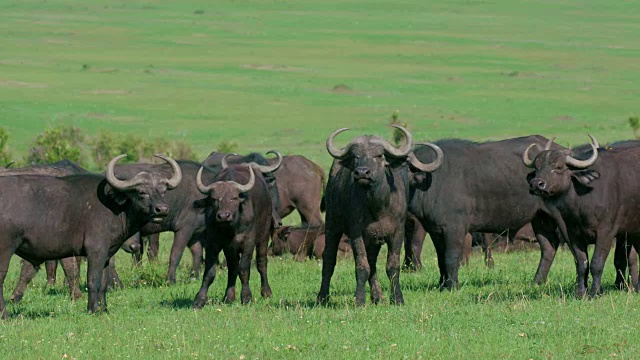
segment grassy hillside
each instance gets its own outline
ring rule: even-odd
[[[23,158],[34,136],[50,125],[74,125],[93,135],[103,128],[117,133],[187,140],[202,158],[224,140],[237,141],[239,152],[277,150],[304,155],[328,168],[330,161],[323,144],[331,130],[352,126],[351,134],[374,133],[390,137],[389,118],[396,109],[418,140],[458,137],[483,140],[533,134],[556,136],[561,144],[583,143],[591,132],[601,143],[632,137],[626,118],[640,113],[640,3],[587,0],[533,1],[306,0],[292,1],[207,1],[5,0],[0,3],[0,125],[10,131],[12,151]],[[9,305],[11,318],[1,324],[0,358],[364,358],[633,358],[637,355],[638,295],[613,290],[612,261],[607,264],[604,296],[593,300],[573,300],[574,268],[570,252],[562,252],[555,261],[547,286],[530,286],[539,256],[536,252],[497,255],[495,270],[486,269],[478,255],[461,273],[461,291],[440,293],[437,289],[438,273],[431,244],[424,255],[425,271],[401,276],[407,306],[353,306],[354,277],[352,259],[341,260],[332,284],[333,302],[328,308],[313,307],[322,265],[314,261],[298,263],[289,258],[271,260],[269,272],[275,297],[245,306],[220,304],[227,272],[222,271],[210,291],[211,305],[196,313],[189,308],[200,282],[188,282],[184,262],[179,286],[163,285],[170,238],[164,238],[162,263],[132,269],[125,254],[117,254],[126,289],[108,294],[110,313],[98,316],[85,315],[86,297],[72,305],[61,285],[44,290],[44,279],[37,280],[20,305]],[[18,275],[15,259],[4,290],[8,299]],[[259,295],[256,271],[252,276],[254,295]],[[380,278],[387,297],[388,280]],[[342,144],[349,140],[347,133],[337,140]]]

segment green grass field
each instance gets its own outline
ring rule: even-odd
[[[531,1],[306,0],[292,1],[207,1],[5,0],[0,2],[0,126],[9,130],[11,151],[23,158],[33,138],[49,125],[74,125],[94,136],[99,130],[187,140],[202,159],[223,140],[236,141],[241,152],[277,149],[286,154],[302,154],[328,168],[331,159],[323,145],[329,133],[339,127],[353,127],[352,134],[372,133],[389,136],[389,117],[396,109],[419,141],[455,137],[483,140],[533,134],[556,136],[563,145],[587,142],[590,132],[602,143],[633,137],[627,118],[640,113],[640,3],[587,0]],[[61,285],[47,290],[41,274],[19,305],[9,305],[11,318],[1,324],[0,358],[295,358],[507,358],[524,359],[637,357],[636,331],[640,319],[638,295],[613,290],[613,261],[606,264],[605,295],[593,300],[573,299],[574,265],[568,250],[558,255],[546,286],[530,285],[540,255],[534,252],[497,255],[495,269],[486,269],[478,255],[461,272],[462,289],[453,293],[437,291],[438,275],[432,245],[424,255],[426,270],[416,274],[401,274],[406,307],[383,305],[354,308],[355,277],[351,258],[340,263],[333,281],[331,307],[313,306],[320,285],[320,262],[295,263],[290,257],[270,260],[269,272],[275,297],[245,306],[220,304],[227,272],[222,271],[209,292],[212,304],[195,313],[189,308],[200,282],[188,282],[186,254],[178,286],[163,286],[170,237],[164,237],[161,263],[132,268],[126,254],[118,254],[119,267],[126,289],[108,293],[110,314],[87,316],[85,298],[73,305]],[[17,260],[13,263],[4,289],[7,299],[17,280]],[[252,277],[254,295],[260,295],[255,270]],[[388,279],[380,278],[388,297]]]

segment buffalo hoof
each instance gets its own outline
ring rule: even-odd
[[[405,304],[404,300],[401,294],[399,297],[394,298],[392,297],[390,301],[392,305],[399,305],[397,306],[403,305]]]
[[[250,303],[252,300],[252,294],[250,290],[245,290],[247,291],[242,291],[241,296],[241,302],[243,305],[246,304]]]
[[[205,305],[206,301],[206,297],[202,298],[196,297],[192,305],[192,309],[195,310],[199,310]]]
[[[327,305],[329,301],[329,294],[319,293],[317,296],[316,300],[316,304],[319,305]]]
[[[21,294],[17,295],[15,294],[10,297],[10,301],[15,304],[19,303],[22,299],[23,298],[23,294]]]
[[[494,259],[492,258],[490,258],[486,260],[486,266],[491,269],[492,268],[494,268]]]
[[[272,295],[272,291],[270,287],[267,287],[261,290],[261,296],[264,298],[270,298]]]

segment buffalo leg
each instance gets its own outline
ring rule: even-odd
[[[482,245],[485,255],[485,265],[490,268],[494,268],[494,260],[492,254],[492,247],[494,240],[494,234],[490,233],[481,233],[482,241]]]
[[[150,261],[156,261],[158,257],[159,251],[159,243],[160,233],[154,233],[156,234],[152,234],[148,235],[148,245],[149,243],[147,255],[149,260]]]
[[[79,278],[80,268],[80,257],[70,257],[61,259],[61,263],[65,277],[73,302],[82,296],[82,293],[79,287],[79,283],[80,277]]]
[[[465,236],[465,240],[462,258],[461,264],[465,266],[469,264],[470,259],[470,255],[472,248],[473,239],[473,235],[471,233],[467,233]]]
[[[113,255],[109,260],[106,273],[108,274],[107,279],[107,288],[110,289],[115,288],[122,289],[123,285],[117,273],[115,265],[115,258]]]
[[[5,251],[0,251],[0,313],[2,319],[6,319],[8,316],[4,299],[3,290],[4,283],[8,270],[10,262],[11,256],[15,253],[15,248],[10,249],[2,249]]]
[[[619,237],[616,241],[614,252],[614,266],[616,270],[616,276],[615,285],[619,290],[623,290],[626,288],[634,289],[629,281],[627,274],[628,263],[630,259],[630,251],[633,247],[626,240]]]
[[[403,229],[400,229],[399,234],[388,243],[388,252],[387,257],[386,272],[390,282],[390,293],[391,291],[390,301],[392,304],[399,305],[405,304],[401,290],[399,278],[400,274],[400,254],[404,238]]]
[[[47,278],[47,286],[54,286],[56,282],[56,276],[58,260],[51,260],[49,261],[45,261],[45,266]]]
[[[322,277],[320,290],[317,296],[317,303],[321,304],[327,302],[329,296],[330,284],[335,268],[337,259],[338,246],[342,235],[342,231],[336,231],[333,227],[325,225],[325,248],[323,254]]]
[[[266,238],[258,244],[256,248],[256,267],[260,276],[261,282],[261,296],[267,298],[272,296],[272,291],[269,284],[268,279],[267,273],[268,257],[268,238]]]
[[[598,234],[593,255],[591,260],[590,271],[593,279],[591,288],[589,294],[592,298],[602,293],[602,276],[606,260],[610,252],[613,240],[613,236],[602,235]]]
[[[29,282],[35,277],[37,269],[29,262],[21,258],[21,270],[19,279],[18,283],[11,296],[9,300],[15,303],[19,303],[24,296],[24,292]]]
[[[377,243],[375,241],[368,241],[369,245],[366,249],[366,253],[367,261],[370,270],[368,279],[371,293],[370,295],[372,303],[377,304],[382,300],[382,293],[379,281],[377,275],[377,259],[382,246]]]
[[[167,282],[173,285],[176,281],[176,271],[180,261],[183,253],[188,243],[192,236],[193,232],[189,229],[189,231],[181,229],[175,233],[170,255],[169,267],[167,275]]]
[[[356,289],[355,294],[356,307],[365,305],[365,289],[370,273],[370,267],[368,262],[364,240],[362,236],[358,236],[357,238],[352,239],[352,246],[355,263]]]
[[[549,216],[549,218],[538,215],[531,222],[533,231],[540,247],[541,254],[538,268],[534,277],[533,282],[540,285],[546,282],[550,268],[554,260],[560,241],[556,232],[557,225]]]
[[[405,224],[405,249],[404,268],[409,271],[419,271],[422,267],[421,257],[425,236],[426,238],[426,232],[422,225],[413,215],[408,214]]]
[[[241,296],[241,300],[242,304],[246,304],[250,303],[252,299],[252,295],[249,282],[250,278],[250,274],[251,262],[255,248],[255,244],[249,248],[250,249],[245,248],[240,258],[239,269],[239,275],[242,286]]]
[[[88,313],[94,313],[103,310],[101,287],[103,283],[103,273],[108,260],[108,254],[105,252],[97,252],[88,254],[87,259],[87,276],[88,300],[87,309]]]
[[[210,286],[214,280],[216,276],[216,269],[218,265],[218,256],[221,251],[219,247],[214,244],[206,245],[205,258],[205,266],[203,278],[201,287],[196,295],[193,305],[192,304],[193,309],[201,309],[205,305],[207,298],[207,293]],[[207,241],[207,243],[211,243],[213,241]]]
[[[573,254],[576,267],[576,285],[575,296],[580,298],[586,295],[588,279],[589,269],[589,263],[586,243],[581,242],[579,243],[572,241],[570,245]]]
[[[446,246],[444,242],[444,237],[440,234],[430,234],[431,238],[432,238],[432,242],[436,251],[438,264],[440,275],[439,286],[443,287],[447,278],[448,278],[447,269],[445,264],[445,260]]]
[[[628,252],[628,256],[629,272],[631,279],[631,284],[633,289],[637,290],[640,285],[639,282],[638,256],[635,246],[631,246]]]
[[[464,238],[466,231],[462,229],[458,231],[452,231],[444,235],[446,247],[444,260],[447,273],[447,278],[445,279],[443,287],[446,289],[454,289],[458,287],[458,272],[462,256],[464,245]]]
[[[239,264],[240,260],[238,252],[236,250],[229,248],[225,248],[224,251],[225,259],[227,263],[228,273],[227,285],[223,302],[229,304],[235,301],[235,291],[237,279],[239,271]]]
[[[198,279],[200,276],[200,270],[202,261],[203,253],[202,243],[204,235],[204,233],[198,234],[192,236],[188,245],[192,255],[192,270],[189,276],[193,279]]]

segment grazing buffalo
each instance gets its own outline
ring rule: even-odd
[[[208,289],[215,278],[219,254],[223,250],[227,262],[228,278],[224,301],[229,304],[235,300],[235,288],[238,274],[242,283],[241,300],[243,304],[250,303],[252,296],[249,284],[250,268],[255,248],[256,251],[256,266],[261,278],[261,297],[270,297],[272,293],[267,277],[267,256],[269,236],[272,223],[272,202],[267,184],[260,173],[254,174],[253,166],[231,165],[218,174],[210,185],[203,185],[200,169],[197,178],[197,187],[204,194],[208,196],[205,217],[206,224],[205,257],[205,269],[201,287],[194,300],[193,309],[201,309],[206,302]]]
[[[390,302],[395,305],[404,303],[399,281],[400,269],[400,253],[404,237],[404,229],[408,206],[410,185],[409,162],[421,171],[428,173],[437,170],[442,160],[442,153],[438,147],[432,144],[427,145],[438,153],[438,157],[431,163],[427,164],[418,162],[412,153],[413,143],[411,135],[408,130],[398,125],[393,126],[401,130],[406,138],[406,144],[399,148],[393,147],[389,142],[377,136],[360,136],[355,138],[343,149],[336,148],[333,144],[335,136],[348,129],[344,128],[334,131],[329,137],[326,144],[329,154],[334,158],[324,196],[326,206],[325,247],[323,255],[322,281],[317,300],[321,304],[328,300],[330,281],[334,271],[338,249],[343,234],[350,238],[356,266],[356,305],[360,306],[365,304],[365,283],[369,281],[372,302],[377,303],[382,299],[382,295],[377,276],[376,262],[381,246],[386,243],[388,248],[386,271],[391,283],[391,293]]]
[[[175,283],[176,270],[186,246],[190,247],[193,257],[193,273],[196,278],[200,276],[199,272],[202,256],[202,241],[204,237],[205,224],[203,202],[203,197],[196,185],[196,176],[201,164],[190,161],[179,161],[178,162],[182,168],[185,179],[179,187],[167,196],[166,200],[170,207],[169,216],[160,224],[149,224],[142,228],[141,236],[149,236],[149,257],[153,260],[157,255],[159,245],[158,241],[160,232],[173,231],[175,234],[171,250],[167,278],[167,282]],[[270,164],[261,155],[253,154],[246,157],[232,158],[241,160],[250,165],[256,171],[267,176],[277,170],[281,163],[282,157],[279,153],[274,152],[277,158],[275,164]],[[214,162],[211,155],[203,164],[203,181],[209,182],[232,161],[222,158]],[[138,165],[122,165],[118,170],[128,173],[133,173],[142,169],[156,169],[156,171],[165,172],[169,170],[166,166],[160,165],[136,164]],[[274,185],[270,190],[277,198],[277,190]]]
[[[589,271],[594,278],[588,295],[595,296],[601,293],[601,278],[605,262],[615,237],[621,242],[618,246],[623,249],[625,241],[637,247],[640,243],[640,190],[634,185],[640,173],[640,147],[622,147],[600,152],[594,137],[590,136],[592,140],[590,157],[583,160],[569,150],[552,150],[553,139],[542,148],[537,144],[532,144],[523,151],[522,160],[526,166],[535,169],[528,177],[530,192],[542,199],[557,223],[562,236],[571,248],[575,259],[577,276],[576,296],[580,297],[586,295]],[[590,265],[588,259],[587,244],[596,244]],[[541,150],[532,161],[529,153],[535,146]],[[623,275],[618,273],[618,282]]]
[[[325,246],[325,227],[323,225],[315,227],[305,226],[297,227],[287,226],[283,226],[272,233],[272,240],[271,255],[280,256],[286,252],[296,255],[302,254],[305,257],[313,257],[317,259],[321,259]],[[348,236],[342,236],[338,249],[341,256],[351,252]],[[312,242],[314,247],[304,249],[302,246],[306,242]]]
[[[2,289],[11,257],[14,253],[37,266],[45,261],[73,256],[87,256],[88,312],[92,313],[106,308],[106,276],[102,276],[110,257],[114,255],[124,241],[138,231],[149,221],[161,222],[169,210],[163,198],[166,191],[175,188],[180,182],[182,177],[179,165],[168,157],[156,155],[172,165],[174,172],[170,179],[156,173],[142,172],[126,180],[120,180],[114,173],[115,162],[127,155],[120,155],[109,162],[105,176],[94,174],[82,174],[60,177],[25,175],[0,177],[0,234],[0,310],[5,318],[7,314]]]
[[[545,281],[556,250],[548,251],[547,247],[557,246],[555,222],[545,212],[542,200],[531,195],[523,185],[528,169],[520,163],[522,153],[532,142],[544,145],[548,140],[540,136],[529,136],[493,142],[479,143],[455,139],[437,141],[436,143],[446,155],[439,170],[432,174],[415,174],[413,184],[415,189],[409,209],[418,221],[412,223],[414,233],[407,233],[405,265],[419,265],[425,230],[429,233],[436,249],[440,274],[440,285],[445,288],[457,287],[459,266],[463,258],[465,234],[472,232],[505,233],[514,234],[530,221],[540,244],[550,244],[541,248],[541,259],[534,281],[540,283]],[[420,148],[414,154],[422,161],[433,161],[437,156],[427,148]]]

